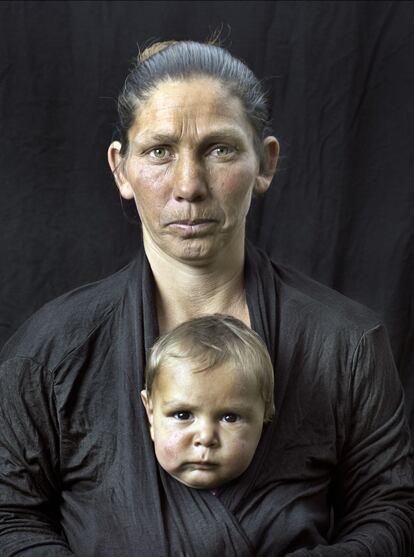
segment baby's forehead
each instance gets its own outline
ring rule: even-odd
[[[218,415],[224,412],[234,412],[241,415],[247,415],[266,406],[261,387],[256,377],[251,373],[247,374],[228,363],[202,370],[195,370],[188,362],[186,366],[165,366],[155,380],[150,395],[158,410],[166,412],[173,412],[183,408],[190,411],[204,411]]]
[[[181,359],[175,358],[167,360],[160,365],[157,374],[156,382],[161,385],[165,386],[189,386],[193,385],[202,386],[206,389],[211,385],[218,383],[224,388],[226,387],[238,391],[256,389],[258,385],[257,375],[255,371],[242,366],[231,358],[229,358],[222,362],[212,365],[208,365],[189,359]]]
[[[229,357],[224,360],[216,362],[200,359],[171,357],[161,362],[157,370],[157,375],[165,374],[170,380],[174,380],[176,376],[175,372],[185,373],[190,378],[196,379],[201,375],[227,374],[225,372],[234,372],[239,373],[241,377],[248,375],[243,367],[233,358]]]

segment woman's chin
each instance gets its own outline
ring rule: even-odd
[[[209,238],[176,239],[172,242],[158,244],[158,248],[163,254],[176,261],[196,266],[202,266],[210,263],[220,257],[222,248],[219,243]]]
[[[197,238],[170,238],[166,241],[161,241],[157,243],[156,250],[161,254],[178,262],[193,266],[207,266],[219,261],[224,262],[234,261],[235,255],[239,253],[244,253],[244,238],[240,238],[240,246],[238,246],[238,242],[224,234],[219,236],[205,236]],[[149,245],[146,243],[146,251],[148,252]]]

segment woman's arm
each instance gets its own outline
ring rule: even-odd
[[[55,408],[53,386],[53,378],[50,372],[29,358],[13,358],[0,365],[0,554],[4,557],[18,556],[37,557],[69,557],[74,555],[70,550],[61,532],[59,506],[60,495],[59,460],[59,429]]]
[[[387,335],[383,327],[378,326],[364,334],[355,352],[347,406],[347,440],[342,451],[332,494],[335,517],[335,528],[331,545],[295,551],[290,557],[388,557],[412,557],[414,553],[414,463],[408,427],[405,418],[403,393],[393,359]]]

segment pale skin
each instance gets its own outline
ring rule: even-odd
[[[245,222],[253,194],[267,192],[276,168],[279,148],[276,138],[269,136],[263,141],[264,163],[262,170],[254,146],[252,129],[239,99],[231,94],[218,82],[212,78],[198,77],[182,81],[170,81],[159,84],[147,100],[137,107],[135,123],[129,131],[130,150],[125,159],[120,155],[121,143],[113,142],[108,149],[108,159],[121,195],[124,199],[134,199],[142,222],[144,248],[152,270],[157,288],[157,309],[160,332],[164,333],[184,321],[204,313],[227,313],[250,325],[243,281],[245,230]]]
[[[150,431],[159,464],[174,478],[190,487],[198,489],[214,489],[240,476],[248,467],[255,453],[263,428],[265,406],[259,391],[256,378],[235,368],[229,363],[207,370],[194,372],[191,362],[179,360],[175,363],[168,362],[161,366],[149,394],[145,389],[140,394],[145,407],[150,426]]]

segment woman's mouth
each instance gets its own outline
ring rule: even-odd
[[[210,232],[213,227],[217,224],[217,221],[213,219],[191,219],[187,220],[177,220],[172,222],[168,224],[168,228],[172,229],[176,231],[185,235],[196,235]]]

